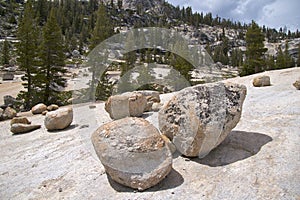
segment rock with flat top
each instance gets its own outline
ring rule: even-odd
[[[44,122],[45,126],[49,131],[58,130],[62,130],[70,126],[73,120],[73,112],[72,108],[61,108],[55,111],[47,112]]]
[[[59,107],[59,106],[55,104],[52,104],[47,107],[47,111],[53,111],[58,109]]]
[[[39,104],[38,104],[33,107],[32,106],[31,112],[34,114],[42,114],[43,112],[47,110],[47,106],[45,104],[41,103]]]
[[[25,117],[15,117],[10,121],[10,125],[17,124],[17,123],[26,124],[31,124],[31,122]]]
[[[101,126],[92,136],[92,140],[95,150],[107,173],[113,180],[121,184],[141,191],[156,185],[168,175],[172,168],[172,156],[169,148],[157,129],[147,121],[141,118],[133,118],[125,118],[111,122]]]
[[[168,137],[174,144],[179,152],[188,157],[204,157],[213,149],[220,144],[237,124],[241,116],[242,107],[246,94],[246,87],[242,85],[230,83],[224,83],[220,82],[209,84],[199,85],[192,87],[186,88],[177,93],[159,112],[159,127],[162,133]]]
[[[11,132],[14,134],[18,134],[27,133],[40,128],[42,126],[40,125],[35,125],[20,123],[15,123],[11,125]]]
[[[147,100],[145,96],[139,93],[132,92],[128,92],[120,95],[111,96],[105,104],[105,109],[109,114],[112,119],[119,119],[127,117],[139,117],[143,115],[145,109],[147,104]]]

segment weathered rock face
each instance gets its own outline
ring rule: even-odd
[[[47,106],[45,104],[41,103],[39,104],[38,104],[33,107],[32,106],[31,112],[34,114],[42,114],[43,112],[47,110]]]
[[[42,126],[40,125],[35,125],[27,124],[19,123],[15,123],[11,125],[11,131],[13,134],[17,134],[26,133],[40,128]]]
[[[13,108],[9,107],[7,107],[2,114],[2,118],[3,120],[12,119],[15,117],[16,117],[17,113]]]
[[[293,83],[293,86],[298,90],[300,90],[300,80],[297,80],[297,81]]]
[[[144,190],[153,186],[160,182],[171,171],[172,165],[172,158],[170,150],[165,143],[158,130],[146,120],[139,118],[126,118],[118,120],[106,124],[100,127],[92,136],[92,142],[96,152],[106,171],[114,181],[129,187],[140,190]]]
[[[119,119],[131,116],[132,117],[141,117],[144,112],[145,108],[147,104],[147,101],[145,96],[141,94],[133,92],[129,92],[119,95],[111,96],[105,104],[105,109],[109,114],[112,119]]]
[[[53,111],[58,109],[60,107],[58,105],[52,104],[48,106],[47,109],[49,111]]]
[[[162,133],[172,140],[179,152],[186,156],[193,157],[199,156],[201,158],[205,156],[214,148],[219,145],[237,124],[241,116],[242,109],[242,105],[246,95],[246,87],[242,85],[227,83],[215,83],[195,86],[184,89],[177,93],[159,112],[159,127]]]
[[[12,119],[10,123],[10,125],[17,124],[17,123],[26,124],[31,124],[31,122],[25,117],[16,117]]]
[[[255,77],[253,80],[253,86],[256,87],[260,87],[269,86],[271,85],[270,81],[270,77],[268,76],[257,76],[259,77]]]
[[[46,128],[51,131],[54,130],[61,130],[66,128],[70,126],[73,120],[73,112],[72,108],[62,108],[55,111],[48,112],[46,115],[44,122]]]

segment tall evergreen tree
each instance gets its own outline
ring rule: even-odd
[[[103,3],[101,3],[98,9],[97,14],[97,18],[95,26],[92,32],[92,34],[90,42],[90,51],[103,41],[113,35],[114,31],[112,24],[112,23],[106,10],[106,8]]]
[[[40,79],[41,83],[39,86],[41,90],[40,93],[43,99],[46,104],[55,102],[57,95],[59,91],[60,87],[64,87],[65,83],[65,78],[64,80],[63,75],[66,71],[64,68],[65,62],[64,64],[65,56],[63,50],[64,48],[63,43],[63,39],[62,35],[61,30],[57,22],[54,9],[51,9],[50,14],[44,27],[43,28],[43,40],[41,46],[41,56],[40,54],[41,62],[41,66],[38,75]]]
[[[246,60],[240,72],[240,75],[247,75],[257,73],[263,71],[264,61],[264,54],[267,50],[264,46],[264,35],[259,27],[253,20],[251,25],[248,29],[246,35],[246,48],[247,46],[246,55]]]
[[[10,55],[9,48],[9,43],[6,38],[3,43],[2,50],[2,64],[4,65],[8,65],[9,63],[10,57],[9,53]]]
[[[285,67],[288,68],[293,66],[294,64],[292,57],[290,55],[288,49],[289,51],[289,47],[288,42],[287,40],[285,43],[285,49],[284,53],[285,61]]]
[[[278,47],[278,52],[276,62],[276,69],[281,69],[285,68],[285,57],[283,52],[281,46]]]
[[[106,10],[106,8],[103,3],[101,3],[98,9],[97,14],[97,18],[95,26],[93,30],[90,42],[90,50],[92,50],[94,48],[106,39],[112,36],[114,32],[110,19]],[[96,74],[96,67],[98,66],[91,66],[92,77],[91,84],[90,99],[93,100],[94,92],[95,94]]]
[[[20,97],[25,100],[25,109],[28,109],[36,103],[34,99],[36,99],[36,89],[34,85],[36,80],[37,68],[37,61],[38,53],[37,55],[38,40],[38,36],[37,27],[33,16],[33,12],[32,5],[31,1],[28,1],[25,6],[24,15],[20,22],[18,29],[18,36],[19,42],[17,46],[17,50],[19,58],[18,59],[20,70],[24,71],[25,73],[22,80],[26,82],[22,84],[28,91],[20,91]]]
[[[96,88],[96,91],[95,96],[96,100],[100,100],[104,101],[108,99],[111,95],[112,94],[113,84],[111,83],[107,74],[107,71],[105,71],[102,75],[100,79]]]

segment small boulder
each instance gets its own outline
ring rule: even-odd
[[[147,112],[152,111],[152,107],[154,103],[159,103],[160,101],[160,93],[156,91],[147,90],[143,90],[141,91],[137,91],[135,92],[141,94],[146,97],[147,103],[147,104],[144,111]]]
[[[11,132],[14,134],[18,134],[27,133],[34,130],[38,129],[42,126],[40,125],[34,125],[28,124],[18,123],[14,123],[16,124],[12,124],[11,127]]]
[[[60,107],[58,105],[52,104],[48,106],[47,109],[49,111],[53,111],[58,109]]]
[[[39,104],[38,104],[33,107],[32,106],[31,112],[34,114],[42,114],[43,112],[47,110],[47,106],[45,104],[41,103]]]
[[[47,113],[44,122],[45,126],[49,131],[56,130],[61,130],[66,128],[70,126],[73,120],[73,112],[72,108],[63,108],[53,111]]]
[[[3,120],[12,119],[15,117],[16,117],[17,113],[13,108],[9,107],[7,107],[4,111],[2,115]]]
[[[105,104],[105,109],[109,114],[112,119],[119,119],[127,117],[139,117],[143,115],[145,108],[147,104],[147,101],[145,96],[139,93],[132,92],[128,92],[120,95],[111,96]]]
[[[161,103],[153,103],[151,110],[155,112],[158,112],[163,106],[163,104]]]
[[[300,80],[298,80],[294,82],[293,85],[297,90],[300,90]]]
[[[186,88],[175,94],[173,98],[160,110],[158,118],[159,122],[159,126],[161,133],[167,136],[174,144],[179,152],[188,157],[198,157],[202,158],[208,154],[211,150],[220,144],[237,124],[241,116],[242,107],[246,94],[246,86],[230,83],[220,83],[215,83],[199,85],[192,87]]]
[[[44,111],[43,110],[42,115],[46,115],[48,113],[47,109],[46,111]]]
[[[269,76],[265,76],[265,75],[263,76],[259,76],[254,78],[253,81],[253,86],[256,87],[260,87],[269,86],[271,85],[270,81],[270,77]]]
[[[156,185],[168,175],[172,168],[172,155],[169,148],[156,128],[147,121],[141,118],[133,118],[129,117],[114,121],[103,125],[94,132],[91,139],[96,152],[100,160],[104,166],[107,173],[113,180],[121,184],[141,191]]]
[[[22,124],[31,124],[31,122],[25,117],[15,117],[11,120],[10,125],[11,125],[19,123]]]

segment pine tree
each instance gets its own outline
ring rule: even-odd
[[[287,68],[292,67],[294,63],[292,57],[290,55],[288,50],[289,50],[288,40],[287,42],[286,40],[285,45],[284,57],[285,61],[285,68]]]
[[[246,35],[246,48],[247,46],[246,55],[246,60],[240,72],[240,75],[245,76],[243,75],[248,75],[256,73],[263,71],[264,62],[263,58],[264,54],[267,50],[264,46],[264,35],[259,27],[253,20],[251,25],[248,29]]]
[[[110,82],[107,73],[107,71],[105,71],[102,75],[100,80],[97,85],[96,90],[95,96],[96,100],[106,101],[111,95],[112,93],[113,84]]]
[[[34,85],[36,77],[37,71],[37,58],[38,36],[37,27],[33,16],[33,12],[32,5],[30,1],[28,1],[25,6],[24,15],[20,22],[18,29],[18,36],[19,42],[17,46],[17,50],[19,58],[18,59],[20,70],[24,71],[25,73],[21,80],[26,82],[22,84],[28,91],[20,91],[19,97],[25,100],[25,110],[30,108],[36,103],[36,89]]]
[[[53,103],[58,100],[56,99],[59,91],[60,87],[64,87],[65,83],[65,79],[61,76],[67,71],[63,68],[65,64],[64,65],[65,56],[63,51],[64,47],[63,44],[63,40],[61,30],[57,22],[54,9],[51,9],[50,14],[44,27],[43,28],[43,38],[41,46],[41,56],[40,54],[41,62],[41,66],[38,75],[40,82],[39,86],[41,90],[40,93],[41,94],[45,104]]]
[[[285,57],[281,47],[280,45],[278,48],[278,53],[276,61],[276,69],[281,69],[285,68]]]
[[[10,55],[9,48],[9,43],[6,38],[3,43],[2,50],[2,64],[4,65],[8,65],[9,63],[10,57],[9,53]]]
[[[90,42],[90,50],[92,50],[94,48],[106,39],[112,36],[114,32],[110,19],[107,13],[106,8],[103,3],[101,3],[98,9],[97,14],[97,18],[95,26],[93,30]],[[93,100],[94,92],[95,92],[96,74],[97,69],[95,68],[98,66],[91,66],[92,77],[91,84],[90,99]]]
[[[97,18],[95,26],[93,30],[90,42],[90,50],[91,50],[101,43],[103,41],[108,38],[112,36],[114,32],[113,28],[112,23],[106,10],[106,8],[103,3],[101,3],[97,12]]]

